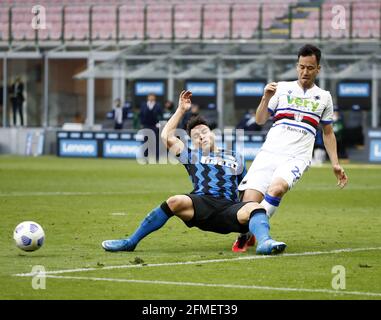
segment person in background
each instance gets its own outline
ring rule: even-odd
[[[187,124],[189,120],[193,117],[199,116],[200,114],[200,108],[198,104],[194,104],[192,103],[190,110],[191,111],[186,112],[183,118],[183,120],[181,124],[181,128],[185,130],[186,130]]]
[[[315,140],[314,145],[313,152],[313,156],[311,160],[311,165],[314,166],[322,166],[322,164],[326,161],[327,157],[327,156],[324,144],[322,132],[321,128],[319,127],[316,132]]]
[[[347,159],[348,155],[346,149],[344,138],[344,133],[345,127],[343,119],[340,113],[338,107],[334,108],[333,121],[333,128],[336,138],[337,143],[338,157],[342,159]]]
[[[159,122],[162,118],[162,109],[160,105],[156,100],[156,96],[153,94],[149,94],[146,101],[142,102],[140,106],[140,112],[139,116],[142,129],[150,129],[155,135],[155,140],[150,145],[149,150],[155,150],[156,160],[160,159],[159,158]]]
[[[10,88],[10,99],[12,104],[13,118],[13,123],[16,127],[17,122],[16,119],[18,113],[19,115],[21,127],[22,126],[24,125],[23,108],[23,104],[25,100],[23,90],[24,92],[24,85],[22,81],[20,76],[18,76],[13,83]]]
[[[252,109],[249,109],[244,115],[240,122],[239,123],[236,128],[239,129],[243,129],[246,131],[261,131],[262,127],[256,123],[256,119],[255,116],[256,110]]]
[[[359,105],[353,105],[351,109],[347,115],[346,113],[345,122],[346,123],[345,130],[345,139],[347,143],[346,146],[351,147],[361,148],[364,144],[363,125],[363,113]]]
[[[159,121],[162,117],[162,109],[160,105],[156,100],[156,96],[153,94],[149,94],[146,101],[142,103],[141,102],[140,111],[140,117],[141,127],[145,129],[151,129],[157,132],[157,128]]]
[[[4,113],[3,112],[3,86],[0,86],[0,114]],[[3,120],[1,119],[0,123],[3,125],[1,121]]]
[[[167,121],[171,118],[170,117],[174,114],[174,103],[172,101],[168,100],[164,103],[164,107],[162,120]]]
[[[134,130],[139,130],[141,128],[140,117],[140,112],[139,107],[134,105],[132,109],[133,115],[132,122],[132,126]]]
[[[80,113],[82,112],[77,111],[74,116],[74,123],[83,124],[84,122],[84,118],[82,114]]]
[[[114,102],[115,104],[113,109],[114,117],[114,129],[117,130],[123,129],[123,111],[122,107],[121,100],[120,98],[116,98]]]

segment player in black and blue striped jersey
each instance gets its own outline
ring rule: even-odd
[[[238,186],[246,172],[243,155],[230,151],[218,149],[215,142],[215,136],[205,119],[199,116],[191,118],[187,125],[187,130],[192,142],[192,147],[186,147],[185,143],[176,136],[176,129],[186,112],[190,109],[192,92],[188,91],[182,91],[179,100],[179,105],[176,111],[166,124],[162,131],[161,137],[168,150],[178,157],[179,161],[184,165],[191,179],[193,186],[193,190],[190,194],[177,195],[170,197],[159,206],[152,210],[144,219],[133,235],[126,239],[102,241],[102,247],[107,251],[133,251],[137,245],[144,237],[163,226],[170,217],[176,216],[183,220],[188,227],[197,227],[202,230],[226,234],[231,232],[244,233],[250,231],[258,241],[257,253],[262,254],[280,253],[287,247],[283,242],[278,242],[272,239],[269,234],[269,225],[264,207],[255,202],[239,202]]]
[[[205,119],[199,116],[190,119],[187,125],[187,130],[193,142],[197,140],[204,141],[200,143],[207,143],[212,145],[212,149],[199,147],[193,148],[184,148],[182,152],[176,156],[185,167],[193,184],[193,190],[190,194],[201,195],[206,195],[218,198],[223,198],[235,202],[239,201],[239,196],[237,186],[246,174],[246,169],[243,155],[230,150],[219,149],[215,146],[214,135],[211,131],[208,124]],[[206,142],[209,138],[212,142]],[[206,135],[211,135],[207,139]]]

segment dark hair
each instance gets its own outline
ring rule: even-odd
[[[197,126],[200,125],[206,125],[210,130],[210,127],[206,120],[202,116],[198,115],[196,116],[192,116],[187,123],[186,129],[188,134],[190,135],[192,129]]]
[[[301,56],[305,57],[306,56],[310,56],[314,55],[316,56],[317,64],[319,65],[321,57],[321,53],[320,49],[315,46],[308,44],[305,45],[299,49],[298,54],[298,61],[300,57]]]

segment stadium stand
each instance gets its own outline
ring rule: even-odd
[[[67,42],[74,41],[106,41],[144,39],[180,39],[251,39],[270,38],[281,39],[294,38],[309,39],[316,38],[329,39],[352,38],[380,38],[380,17],[381,5],[380,1],[370,0],[365,1],[345,0],[307,1],[287,0],[276,2],[267,0],[233,1],[142,1],[108,1],[106,6],[100,1],[84,1],[80,0],[70,1],[39,1],[46,9],[46,29],[39,30],[37,34],[26,21],[30,20],[31,15],[29,6],[24,4],[34,5],[36,1],[28,0],[6,0],[1,2],[0,13],[1,20],[0,29],[0,41],[35,41],[37,36],[39,41],[52,41],[63,40]],[[335,25],[336,17],[341,9],[345,9],[344,16],[345,25]]]
[[[136,83],[141,82],[149,87],[150,83],[156,83],[160,99],[176,100],[177,88],[182,87],[192,80],[214,90],[213,96],[200,98],[201,110],[219,126],[234,126],[252,103],[256,103],[257,95],[240,97],[236,94],[237,84],[255,91],[267,81],[295,80],[295,54],[302,43],[314,43],[323,48],[322,72],[319,77],[319,86],[331,91],[338,101],[338,84],[351,80],[355,85],[354,89],[367,88],[362,116],[375,127],[379,126],[380,82],[379,77],[381,0],[165,0],[30,0],[1,0],[0,5],[0,74],[8,86],[18,74],[25,79],[27,100],[25,107],[26,125],[35,127],[56,128],[66,123],[74,123],[77,114],[81,115],[86,129],[100,124],[108,129],[105,117],[115,97],[121,97],[133,106],[138,104],[140,97],[136,92]],[[12,128],[12,105],[3,79],[0,94],[4,103],[0,107],[0,126]],[[41,25],[45,22],[45,28],[33,29],[30,23],[36,23]]]

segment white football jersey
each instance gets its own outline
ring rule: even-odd
[[[311,88],[305,91],[299,85],[297,81],[291,81],[287,82],[278,82],[277,90],[269,102],[268,109],[273,117],[273,125],[269,131],[262,149],[269,152],[290,155],[310,161],[312,157],[313,148],[316,134],[319,123],[326,124],[332,123],[333,113],[333,106],[331,94],[315,85]]]

